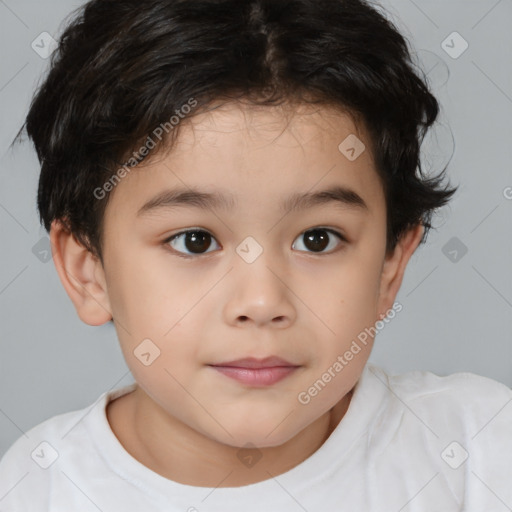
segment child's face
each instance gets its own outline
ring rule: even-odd
[[[257,111],[229,105],[199,116],[183,126],[176,147],[169,153],[131,171],[116,188],[105,212],[104,251],[104,275],[109,305],[126,361],[142,390],[166,412],[207,437],[232,446],[242,446],[249,442],[261,447],[282,444],[330,410],[355,385],[370,354],[372,340],[369,336],[366,345],[357,340],[360,350],[349,360],[343,357],[361,332],[373,325],[392,306],[397,283],[390,284],[385,276],[386,208],[382,186],[375,170],[366,135],[357,131],[350,118],[328,110],[304,110],[287,124],[282,112],[268,108]],[[247,357],[263,358],[275,355],[299,367],[277,382],[245,384],[211,366]],[[203,209],[199,200],[144,210],[143,205],[163,192],[176,189],[228,195],[228,203]],[[305,207],[287,211],[281,206],[294,195],[313,194],[336,187],[352,190],[367,206],[335,200],[313,202]],[[368,148],[352,162],[337,147],[351,134],[356,134]],[[165,244],[171,236],[191,228],[208,232],[183,236]],[[138,347],[147,338],[160,350],[160,355],[147,367],[134,353],[147,363],[156,355],[150,342]],[[317,393],[307,391],[320,379],[324,381]],[[330,230],[340,232],[348,241],[339,240]],[[319,228],[308,237],[306,231]]]

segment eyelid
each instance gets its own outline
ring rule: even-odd
[[[171,241],[178,237],[186,234],[192,232],[201,232],[208,233],[216,242],[220,247],[220,242],[217,241],[217,237],[212,234],[208,229],[197,227],[192,227],[181,230],[163,240],[162,244],[173,254],[186,259],[195,259],[200,256],[204,257],[215,251],[210,251],[203,253],[193,254],[189,254],[178,251],[174,249],[169,245]]]
[[[343,232],[337,229],[324,226],[314,226],[316,227],[309,228],[301,232],[296,239],[308,232],[318,230],[327,232],[332,235],[333,235],[343,244],[347,244],[350,242],[346,237]],[[305,254],[314,256],[317,255],[328,255],[333,254],[339,251],[339,247],[326,252],[302,251],[298,251]]]
[[[164,239],[162,243],[174,254],[184,258],[190,259],[205,256],[216,251],[209,251],[204,253],[188,254],[177,251],[169,246],[169,243],[180,236],[192,232],[203,232],[208,233],[221,247],[221,245],[216,236],[214,235],[207,229],[199,227],[193,227],[184,229]],[[294,240],[304,234],[310,231],[321,230],[325,231],[337,237],[342,243],[349,243],[349,241],[343,232],[335,228],[319,225],[308,228],[300,232]],[[332,250],[327,252],[320,252],[316,253],[311,251],[298,251],[312,255],[325,255],[334,253],[337,250]]]

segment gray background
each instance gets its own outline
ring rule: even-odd
[[[382,3],[405,35],[409,38],[443,108],[440,124],[424,145],[425,168],[435,170],[449,162],[448,178],[460,188],[453,201],[434,218],[437,231],[432,230],[428,242],[413,255],[397,299],[404,308],[378,335],[371,361],[396,374],[416,368],[444,375],[458,371],[468,371],[487,376],[512,386],[512,63],[512,0],[388,0]],[[105,390],[133,382],[119,349],[113,325],[92,327],[82,323],[61,284],[51,259],[42,262],[46,233],[39,225],[36,209],[36,195],[39,167],[34,150],[28,142],[9,152],[8,147],[25,118],[32,94],[48,64],[30,46],[44,30],[58,38],[64,18],[82,2],[64,0],[40,1],[0,0],[0,42],[2,47],[0,78],[0,218],[1,240],[0,293],[0,457],[23,432],[53,415],[88,406]],[[467,50],[455,59],[440,46],[446,39],[452,53],[462,48],[460,39],[446,38],[456,30],[470,44]]]

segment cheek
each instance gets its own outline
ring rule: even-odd
[[[372,345],[372,328],[377,320],[378,298],[381,264],[376,251],[359,251],[354,253],[344,261],[329,270],[329,278],[324,280],[325,286],[317,288],[318,292],[309,299],[314,306],[313,310],[323,320],[318,324],[324,335],[317,337],[318,348],[316,352],[317,361],[320,368],[330,368],[338,357],[347,353],[348,365],[342,371],[349,379],[352,374],[357,378],[357,373],[363,366],[369,356]]]
[[[171,328],[184,313],[184,305],[187,301],[186,293],[190,293],[190,286],[184,286],[183,278],[170,264],[166,264],[157,250],[141,251],[134,250],[123,250],[122,253],[131,255],[123,257],[119,253],[112,256],[117,259],[112,272],[110,272],[109,295],[114,315],[126,326],[129,331],[138,331],[136,335],[149,336],[161,336]]]
[[[338,334],[342,333],[352,335],[357,334],[353,331],[366,327],[368,322],[373,323],[377,312],[378,296],[380,281],[380,264],[377,258],[360,255],[355,252],[351,258],[331,270],[323,288],[324,293],[318,293],[314,300],[315,307],[330,317],[333,328]]]
[[[195,332],[195,328],[181,325],[177,320],[182,316],[181,312],[174,320],[170,315],[165,316],[168,321],[159,324],[152,324],[151,318],[147,317],[129,335],[121,328],[117,328],[124,358],[136,381],[159,402],[164,403],[166,399],[179,402],[187,397],[185,393],[182,397],[183,389],[192,389],[194,384],[192,378],[201,365],[201,361],[197,341],[199,334]]]
[[[173,276],[169,275],[163,280],[162,273],[152,265],[137,265],[124,261],[116,269],[115,277],[109,285],[109,294],[116,331],[124,357],[135,378],[143,382],[161,379],[165,368],[173,361],[187,356],[176,352],[180,350],[180,346],[172,343],[179,331],[179,322],[186,314],[186,300],[181,297],[168,285]]]

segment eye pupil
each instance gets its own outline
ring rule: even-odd
[[[311,250],[320,252],[324,250],[328,246],[329,240],[329,236],[325,230],[316,229],[316,230],[307,231],[304,235],[306,241],[305,245]]]
[[[202,231],[190,231],[185,234],[185,245],[187,249],[193,253],[195,249],[199,249],[198,253],[199,252],[203,252],[207,250],[209,245],[211,242],[211,237],[209,233]]]
[[[210,233],[204,230],[199,229],[184,231],[173,236],[164,242],[174,248],[175,252],[192,255],[199,255],[210,252],[211,245],[215,239]],[[306,250],[312,253],[325,253],[325,249],[329,247],[334,237],[341,241],[347,241],[342,235],[330,229],[324,228],[313,228],[302,233],[302,243],[306,248]],[[295,243],[291,248],[296,249]]]

